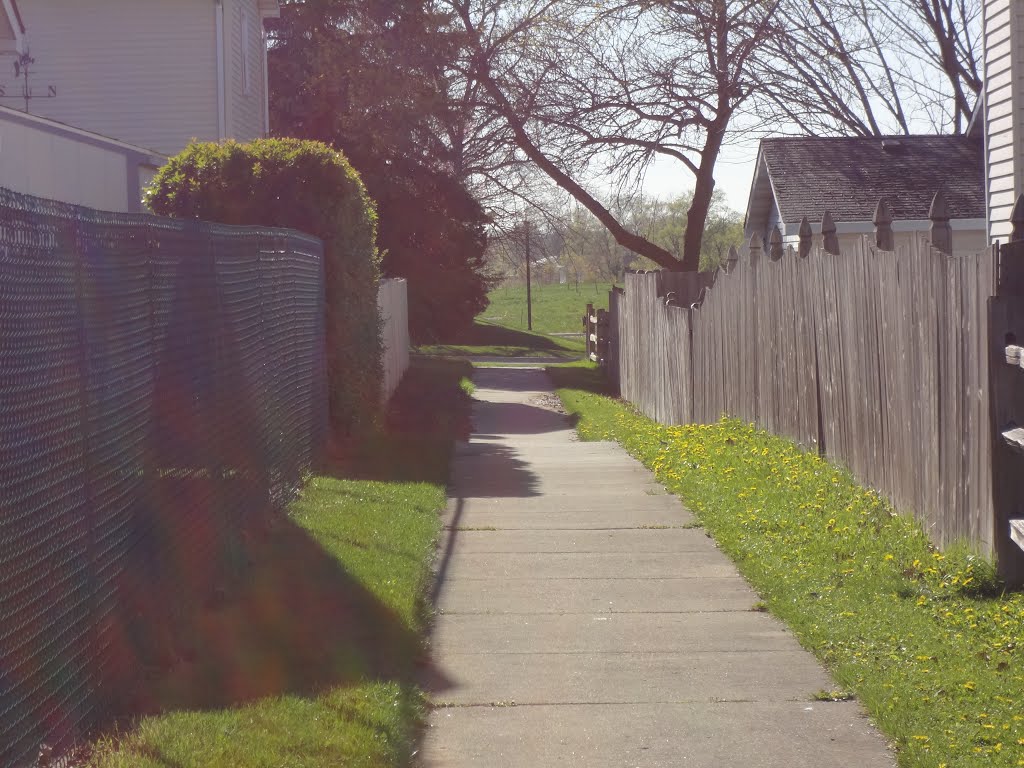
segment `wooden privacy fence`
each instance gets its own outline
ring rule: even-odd
[[[627,276],[625,290],[610,297],[612,347],[608,372],[623,396],[660,423],[713,423],[726,414],[790,438],[847,466],[860,481],[883,492],[902,510],[913,511],[939,546],[966,539],[986,553],[998,555],[1005,577],[1021,580],[1020,550],[1006,549],[1008,512],[994,510],[993,473],[999,471],[999,456],[994,457],[990,384],[990,312],[1020,325],[1022,300],[996,299],[998,249],[953,258],[934,248],[923,236],[894,252],[870,247],[866,240],[851,252],[837,255],[820,247],[783,250],[779,236],[765,254],[755,240],[742,258],[733,252],[727,265],[713,275],[660,272]],[[1024,463],[999,476],[1019,509]],[[1018,381],[1012,407],[1024,423],[1024,382]],[[1000,335],[997,354],[1005,361],[1006,351]]]
[[[397,388],[409,365],[409,356],[410,344],[408,314],[407,281],[403,278],[389,278],[380,280],[378,292],[378,308],[382,323],[382,354],[383,376],[382,391],[383,399],[386,403]]]

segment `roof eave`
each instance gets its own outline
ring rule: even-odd
[[[983,138],[984,134],[982,128],[984,120],[984,90],[979,95],[965,131],[965,135],[972,138]]]
[[[262,18],[279,18],[281,13],[280,3],[279,0],[258,0],[258,8]]]
[[[744,230],[748,228],[754,213],[755,203],[763,199],[767,191],[769,195],[773,194],[761,145],[759,144],[758,152],[756,157],[754,173],[752,178],[744,220]]]
[[[24,54],[27,50],[25,37],[26,31],[16,0],[0,0],[0,6],[7,17],[11,28],[14,34],[14,38],[13,42],[17,53]]]

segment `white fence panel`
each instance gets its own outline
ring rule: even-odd
[[[407,283],[405,279],[391,278],[381,280],[378,293],[378,306],[383,325],[383,397],[385,402],[391,397],[409,365],[409,351],[410,345],[408,323]]]

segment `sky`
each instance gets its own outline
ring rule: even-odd
[[[741,215],[745,213],[757,152],[757,141],[725,146],[715,168],[716,189],[723,189],[730,207]],[[693,176],[676,161],[668,160],[657,160],[648,172],[644,185],[645,194],[662,198],[671,198],[693,189]]]

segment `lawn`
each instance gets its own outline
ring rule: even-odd
[[[574,360],[584,356],[584,342],[582,335],[578,338],[564,338],[510,328],[478,319],[470,328],[454,337],[445,343],[419,346],[416,351],[420,355],[459,357],[517,357]]]
[[[467,330],[441,343],[419,346],[416,351],[420,354],[435,356],[550,359],[571,361],[582,358],[585,350],[582,321],[588,301],[600,308],[607,308],[609,285],[587,283],[579,285],[537,285],[533,287],[533,331],[527,330],[525,286],[506,285],[491,291],[488,296],[490,305]]]
[[[453,439],[468,429],[467,364],[426,359],[415,363],[395,396],[386,428],[354,454],[335,458],[323,472],[310,479],[287,515],[273,521],[267,534],[243,544],[252,566],[221,600],[177,621],[171,632],[189,636],[198,653],[152,683],[154,713],[95,743],[89,764],[97,768],[186,766],[319,768],[329,766],[392,768],[409,764],[425,710],[425,699],[417,683],[425,657],[424,638],[429,622],[428,595],[430,574]]]
[[[846,472],[780,438],[731,419],[713,425],[661,426],[636,413],[626,404],[603,395],[599,373],[589,368],[552,368],[566,409],[579,417],[578,431],[583,439],[615,439],[655,472],[668,489],[679,495],[760,594],[766,608],[781,618],[833,673],[839,688],[819,694],[824,697],[857,697],[896,746],[900,765],[909,768],[984,766],[1024,766],[1024,593],[1001,594],[990,564],[963,549],[936,550],[913,519],[896,514],[885,500],[856,484]]]
[[[583,333],[582,320],[587,303],[593,303],[596,308],[607,308],[610,284],[581,283],[578,287],[573,283],[567,284],[534,285],[532,289],[533,319],[533,331],[542,334],[563,333]],[[490,304],[479,319],[487,322],[521,330],[527,330],[527,306],[525,285],[510,285],[497,287],[488,294]]]

